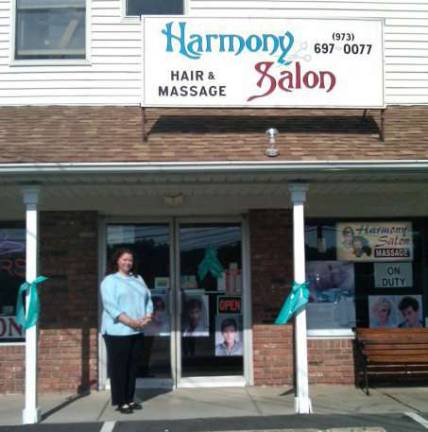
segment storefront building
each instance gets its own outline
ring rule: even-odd
[[[303,204],[305,219],[306,279],[310,281],[310,300],[306,309],[309,383],[355,383],[354,327],[426,327],[428,300],[427,244],[428,232],[428,58],[423,54],[427,47],[428,6],[415,1],[404,10],[397,3],[321,2],[173,1],[158,2],[122,0],[0,0],[0,235],[0,392],[23,392],[26,340],[14,319],[17,290],[28,273],[28,265],[49,278],[40,288],[42,311],[39,324],[38,387],[42,392],[104,388],[108,383],[105,351],[99,324],[101,310],[98,289],[112,252],[119,246],[131,247],[138,257],[139,271],[152,291],[158,319],[145,333],[146,349],[139,371],[141,386],[231,386],[292,384],[295,375],[293,321],[281,327],[273,323],[293,281],[293,209]],[[221,98],[228,84],[217,78],[200,94],[206,71],[192,69],[183,77],[184,63],[168,65],[147,29],[177,21],[160,18],[141,22],[139,15],[184,15],[169,42],[187,62],[206,57],[210,69],[218,60],[209,57],[216,46],[224,54],[227,40],[234,57],[259,50],[269,58],[277,50],[292,77],[265,60],[258,70],[257,94],[247,93],[252,104],[205,102],[205,98]],[[184,42],[184,24],[207,23],[218,16],[238,33],[248,22],[277,24],[284,17],[303,29],[344,21],[357,31],[333,34],[317,44],[295,45],[292,30],[276,41],[273,32],[241,41],[217,32],[204,47],[200,39]],[[351,57],[354,63],[338,62],[339,72],[350,77],[337,99],[327,99],[340,79],[326,68],[328,54]],[[235,334],[236,344],[233,355],[225,355],[223,343],[227,330]],[[324,54],[318,72],[304,66],[319,54]],[[362,29],[371,27],[378,45],[363,40]],[[37,246],[29,253],[28,221],[36,222],[31,235]],[[151,85],[164,71],[175,83]],[[274,102],[261,101],[261,93],[273,93]],[[415,311],[416,322],[405,318],[408,307]],[[318,92],[313,100],[297,90]],[[195,315],[200,320],[196,330],[189,324]],[[248,78],[238,73],[233,85]],[[378,50],[373,62],[366,56]],[[363,70],[348,68],[360,62]],[[281,104],[285,94],[292,101]],[[165,96],[174,102],[158,102]],[[358,77],[367,83],[365,91]]]

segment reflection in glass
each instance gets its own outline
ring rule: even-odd
[[[243,375],[242,310],[233,315],[218,307],[218,298],[229,299],[233,294],[234,302],[224,304],[239,305],[242,293],[241,268],[241,233],[240,226],[235,224],[187,224],[181,226],[179,231],[180,257],[180,274],[182,301],[182,377],[218,375]]]
[[[143,351],[138,372],[138,377],[171,378],[170,347],[171,318],[169,313],[170,287],[170,246],[168,225],[158,224],[145,225],[127,224],[115,224],[107,226],[107,237],[108,259],[115,250],[121,247],[126,247],[132,250],[135,256],[136,270],[143,278],[151,291],[154,308],[154,316],[153,321],[144,331]]]

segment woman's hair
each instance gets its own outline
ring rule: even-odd
[[[388,309],[388,315],[390,315],[392,310],[392,306],[391,301],[384,297],[379,297],[373,305],[372,308],[373,313],[376,314],[377,314],[382,307],[384,307]]]
[[[348,234],[350,234],[354,235],[354,231],[352,227],[351,226],[347,226],[345,227],[344,227],[342,231],[342,235],[344,236]]]
[[[116,250],[115,250],[111,257],[109,261],[107,272],[107,274],[112,274],[117,272],[118,270],[118,261],[121,256],[125,254],[130,254],[133,258],[133,266],[130,273],[136,277],[137,277],[137,275],[136,264],[134,254],[132,250],[128,248],[123,247]]]

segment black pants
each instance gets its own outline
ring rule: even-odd
[[[104,335],[107,350],[108,362],[108,369],[111,386],[111,393],[112,405],[122,405],[134,401],[136,373],[138,364],[141,360],[143,340],[143,334],[127,336],[120,336]]]

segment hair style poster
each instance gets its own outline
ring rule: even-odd
[[[413,328],[424,327],[422,304],[422,295],[399,295],[397,296],[385,295],[383,296],[369,296],[369,324],[370,328]]]
[[[152,320],[149,324],[144,327],[144,336],[170,336],[170,319],[168,303],[168,294],[167,294],[161,290],[152,290],[151,295],[152,295],[153,309]]]
[[[215,351],[215,356],[219,357],[232,356],[243,356],[242,339],[242,315],[238,314],[221,314],[216,317]]]
[[[347,222],[336,224],[336,238],[337,260],[360,262],[369,261],[413,261],[413,234],[411,222]]]
[[[190,295],[185,292],[182,301],[183,312],[182,333],[183,337],[209,337],[209,317],[208,296],[204,294],[192,294]]]

